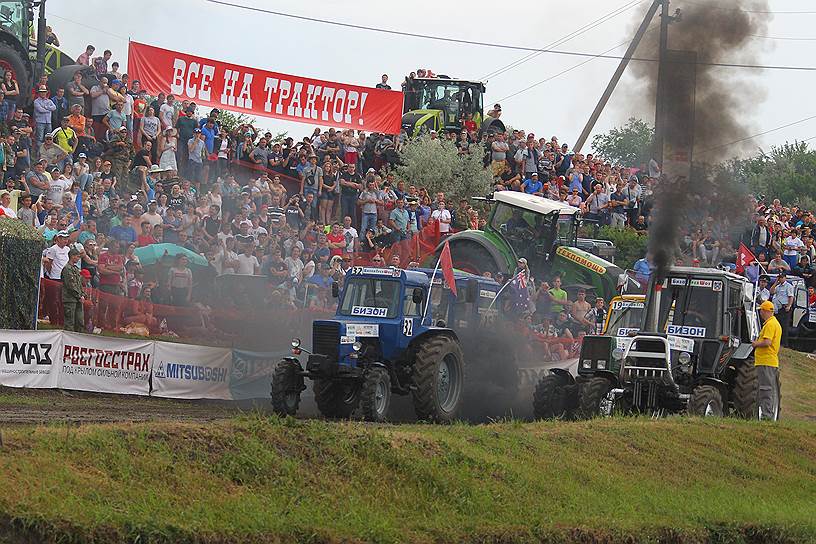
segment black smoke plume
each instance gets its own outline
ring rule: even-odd
[[[679,240],[679,229],[685,225],[714,216],[715,220],[725,219],[733,229],[736,216],[742,213],[744,200],[729,182],[714,174],[711,165],[748,151],[756,143],[751,141],[725,146],[754,132],[751,111],[764,97],[764,92],[756,79],[762,72],[741,68],[712,66],[706,63],[758,64],[761,42],[756,35],[767,35],[768,15],[756,11],[769,11],[768,0],[757,0],[739,3],[721,0],[672,1],[669,12],[680,9],[680,17],[669,25],[668,49],[697,53],[695,98],[693,116],[693,147],[692,160],[695,166],[689,179],[664,177],[656,191],[649,246],[659,277],[664,276],[666,267],[671,265]],[[630,64],[636,83],[626,87],[627,103],[649,105],[642,112],[647,119],[653,118],[657,83],[658,64],[653,62],[634,62]],[[636,58],[659,58],[659,14],[637,50]],[[666,134],[684,127],[668,123],[665,127]],[[672,100],[672,88],[665,93],[666,100]],[[673,71],[673,66],[667,63],[665,70]],[[720,215],[723,210],[731,211],[725,216]],[[747,214],[738,220],[748,220]]]

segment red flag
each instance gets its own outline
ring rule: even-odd
[[[740,274],[744,272],[745,267],[749,265],[757,259],[745,244],[741,242],[738,249],[736,263],[736,272]]]
[[[452,260],[448,242],[446,241],[445,243],[439,259],[439,265],[442,271],[444,279],[454,296],[457,296]]]

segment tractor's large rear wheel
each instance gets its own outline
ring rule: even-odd
[[[453,266],[458,269],[475,274],[480,275],[488,272],[494,277],[499,273],[499,265],[487,250],[481,245],[471,240],[457,240],[455,239],[450,241],[450,247]]]
[[[748,360],[738,363],[736,367],[736,373],[731,393],[735,414],[738,418],[753,419],[757,417],[758,411],[758,378],[756,368],[753,359]]]
[[[419,419],[442,423],[452,422],[457,416],[462,403],[465,381],[465,365],[463,353],[458,343],[451,336],[437,335],[421,340],[417,348],[414,363],[414,381],[413,402],[416,414]]]
[[[33,87],[32,74],[28,66],[28,60],[22,57],[16,49],[7,43],[1,42],[0,43],[0,77],[7,71],[11,70],[19,86],[20,94],[16,100],[18,108],[22,109],[26,107],[30,98],[30,89]]]
[[[319,410],[326,418],[347,419],[354,413],[359,403],[359,385],[352,382],[340,381],[334,381],[326,379],[317,379],[314,383],[314,390],[315,400]]]

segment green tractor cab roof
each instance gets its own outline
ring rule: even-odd
[[[528,194],[515,191],[499,191],[492,194],[492,200],[514,206],[526,209],[542,214],[549,214],[557,211],[561,215],[574,215],[579,213],[579,209],[568,204],[533,195]]]

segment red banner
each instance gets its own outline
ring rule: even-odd
[[[229,64],[130,41],[129,48],[128,70],[131,81],[138,79],[146,90],[155,93],[162,92],[193,101],[198,105],[311,124],[393,134],[399,134],[403,101],[401,92],[317,80]]]

